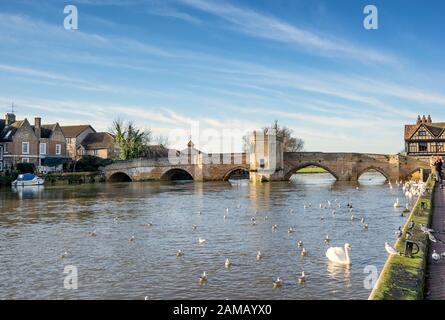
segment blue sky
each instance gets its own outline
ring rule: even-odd
[[[42,116],[45,123],[58,122],[62,124],[90,123],[99,130],[107,130],[114,118],[119,117],[133,121],[141,127],[151,128],[155,135],[180,131],[181,139],[170,139],[173,147],[181,147],[190,134],[190,126],[199,122],[201,149],[208,151],[221,151],[224,142],[207,136],[256,129],[272,123],[275,119],[294,130],[295,134],[305,140],[307,151],[328,151],[395,153],[403,149],[403,124],[415,122],[417,114],[431,114],[433,121],[445,121],[444,43],[443,39],[445,3],[439,0],[422,1],[384,0],[377,1],[341,0],[212,1],[208,0],[91,0],[53,1],[12,0],[0,2],[0,108],[6,113],[12,101],[16,104],[18,118]],[[63,29],[63,7],[68,4],[76,5],[79,12],[79,29],[73,32]],[[379,11],[379,30],[363,29],[363,8],[368,4],[375,4]]]

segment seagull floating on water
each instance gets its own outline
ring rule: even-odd
[[[232,266],[232,262],[227,258],[225,261],[225,266],[226,268],[230,268]]]
[[[206,281],[207,283],[208,277],[205,271],[204,271],[201,276],[200,276],[198,280],[200,284],[204,284]]]
[[[199,238],[198,241],[199,244],[203,244],[207,242],[207,240],[203,238]]]
[[[131,236],[129,239],[130,242],[133,242],[135,240],[135,236]]]
[[[97,230],[95,229],[89,234],[92,236],[97,236]]]
[[[305,248],[303,247],[301,252],[301,256],[306,256],[307,254],[307,252]]]
[[[329,237],[329,235],[327,234],[324,240],[325,243],[329,243],[331,240]]]
[[[297,242],[297,246],[300,247],[304,246],[303,245],[303,243],[301,240]]]
[[[391,255],[399,255],[399,252],[387,242],[385,242],[385,248],[387,252]]]
[[[68,252],[66,251],[62,253],[61,257],[62,259],[68,256]]]
[[[273,231],[277,230],[278,227],[275,223],[272,227],[272,230],[275,230]]]
[[[256,260],[261,260],[262,258],[263,257],[261,252],[259,250],[256,256]]]
[[[273,282],[273,288],[278,288],[282,287],[282,281],[280,277],[276,277],[278,278]]]
[[[291,226],[288,230],[288,232],[289,234],[294,233],[294,230]]]
[[[298,279],[298,282],[301,284],[305,283],[306,280],[305,273],[306,272],[302,271],[301,275]]]
[[[183,251],[179,249],[176,253],[177,258],[178,257],[181,257],[185,254],[182,252]]]

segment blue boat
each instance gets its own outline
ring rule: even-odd
[[[34,186],[39,185],[43,185],[45,181],[45,180],[35,175],[30,173],[25,173],[27,174],[20,174],[16,180],[12,182],[12,186],[17,187]]]

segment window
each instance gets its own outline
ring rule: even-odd
[[[3,160],[3,147],[4,146],[0,145],[0,160]]]
[[[41,143],[39,147],[40,156],[41,155],[46,155],[46,143]]]
[[[94,156],[98,156],[98,150],[94,149],[96,150],[93,150],[93,154]]]
[[[29,142],[22,142],[22,154],[29,154]]]
[[[5,154],[8,153],[8,143],[5,143],[4,146],[4,150],[3,150]]]
[[[418,135],[421,136],[426,136],[427,135],[426,131],[422,130],[418,132]]]
[[[56,144],[55,148],[56,154],[57,155],[61,155],[61,144]]]
[[[428,150],[428,144],[425,142],[420,142],[419,145],[419,152],[427,152]]]
[[[3,171],[3,162],[0,161],[0,172]]]
[[[29,158],[22,158],[22,163],[29,163]]]

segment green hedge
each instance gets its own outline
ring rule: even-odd
[[[430,225],[431,218],[433,207],[435,180],[430,178],[427,183],[428,192],[423,196],[419,197],[403,229],[403,234],[401,238],[396,241],[395,248],[400,252],[404,252],[404,247],[409,223],[412,219],[415,223],[415,228],[411,230],[412,236],[411,240],[418,244],[420,251],[413,258],[402,256],[393,255],[389,256],[381,273],[375,288],[368,299],[373,300],[418,300],[423,299],[426,265],[428,258],[428,242],[427,238],[420,229],[420,224]],[[426,209],[421,209],[421,202],[426,203]]]

